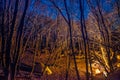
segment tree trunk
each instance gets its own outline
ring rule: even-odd
[[[20,45],[21,41],[22,34],[24,23],[24,19],[27,11],[29,0],[25,0],[25,6],[22,17],[20,21],[20,24],[18,28],[16,41],[18,42],[17,47],[17,49],[15,53],[13,54],[15,54],[14,58],[15,58],[13,62],[13,67],[12,72],[11,76],[12,75],[11,79],[15,79],[15,73],[17,65],[16,66],[20,53],[20,49],[21,43]]]

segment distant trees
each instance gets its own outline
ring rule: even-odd
[[[99,0],[95,1],[93,0],[93,2],[92,4],[92,0],[88,0],[87,2],[92,14],[94,14],[91,16],[95,18],[91,20],[93,23],[92,27],[88,25],[87,24],[87,23],[92,24],[89,19],[85,19],[84,16],[85,15],[84,11],[85,7],[83,7],[85,3],[85,1],[81,1],[75,0],[77,1],[72,1],[68,2],[63,0],[58,2],[57,2],[54,0],[49,0],[61,15],[65,21],[68,25],[69,34],[70,42],[69,44],[71,48],[70,48],[72,51],[72,45],[74,48],[74,46],[73,35],[74,37],[73,33],[74,29],[73,31],[74,18],[76,20],[75,25],[76,23],[78,27],[79,25],[81,30],[79,33],[81,34],[79,36],[77,35],[83,44],[81,45],[83,50],[81,50],[85,53],[86,59],[86,65],[87,75],[87,79],[89,79],[89,73],[90,71],[92,75],[92,68],[91,71],[87,70],[89,66],[89,62],[91,65],[91,59],[92,55],[101,61],[101,65],[104,66],[105,69],[108,73],[113,71],[114,70],[112,61],[111,57],[112,59],[114,52],[113,54],[113,49],[111,45],[111,30],[110,28],[112,23],[111,23],[112,21],[109,22],[108,17],[106,19],[105,14],[104,7],[102,6],[102,2]],[[59,5],[57,5],[63,2],[65,4]],[[80,19],[80,23],[78,24],[78,19]],[[74,49],[73,47],[73,49],[72,53],[75,53]],[[68,5],[72,3],[74,4],[70,6]],[[92,54],[92,51],[95,51],[94,54]],[[91,48],[93,45],[95,49]],[[66,73],[66,80],[68,75]],[[69,65],[69,59],[67,65]],[[78,2],[82,2],[80,3],[78,5]],[[76,11],[76,13],[72,13],[75,11]],[[93,32],[92,36],[91,33],[91,32]],[[110,18],[114,19],[113,17]],[[79,44],[81,43],[76,43]],[[82,34],[82,38],[81,36]],[[77,38],[76,36],[75,38]],[[92,42],[92,46],[91,44]],[[97,52],[98,50],[98,54]],[[100,53],[100,57],[99,55]],[[67,68],[69,68],[68,66]],[[88,30],[89,29],[91,30]],[[77,69],[76,70],[77,72]]]
[[[113,55],[115,55],[114,50],[112,44],[113,39],[111,38],[113,37],[112,34],[113,29],[111,28],[113,24],[113,21],[114,23],[116,16],[115,18],[116,12],[115,10],[114,12],[112,11],[108,13],[106,11],[107,15],[106,15],[104,11],[104,7],[102,6],[102,2],[98,0],[93,3],[92,4],[92,0],[91,1],[89,0],[88,0],[88,4],[91,10],[92,14],[92,16],[94,16],[93,22],[94,21],[92,24],[96,25],[94,27],[96,26],[96,29],[94,29],[98,32],[96,32],[97,36],[95,36],[94,35],[93,40],[97,40],[97,41],[99,45],[99,49],[101,53],[102,56],[100,57],[102,58],[98,57],[100,60],[104,60],[101,62],[106,64],[104,65],[103,65],[107,71],[105,71],[109,73],[113,71],[114,71],[115,67],[114,69],[114,62],[113,64],[114,60],[113,62],[114,58]],[[96,4],[96,6],[92,5],[95,4]],[[98,56],[100,55],[96,53]]]
[[[70,38],[70,42],[68,47],[70,48],[71,52],[72,56],[73,54],[75,67],[77,78],[79,80],[80,80],[79,71],[78,73],[77,65],[75,57],[75,52],[73,46],[73,40],[72,35],[73,37],[72,30],[72,17],[71,19],[72,16],[70,12],[67,4],[68,4],[66,0],[63,0],[64,6],[61,7],[64,7],[66,13],[64,16],[64,14],[58,5],[57,6],[54,0],[49,0],[59,12],[61,14],[68,26],[69,33],[68,31]],[[66,80],[68,79],[68,74],[70,63],[68,60],[68,68],[66,74]],[[69,7],[70,7],[70,6],[69,5]],[[66,16],[65,17],[65,15],[66,15]]]

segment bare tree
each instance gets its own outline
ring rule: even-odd
[[[68,18],[65,17],[61,10],[55,3],[53,0],[50,0],[50,1],[54,6],[60,13],[68,25],[69,29],[70,43],[70,45],[69,46],[72,52],[72,54],[74,58],[75,69],[76,71],[77,79],[80,80],[79,72],[78,72],[76,60],[73,46],[72,32],[72,26],[70,14],[67,7],[67,1],[65,0],[63,1],[66,13],[67,17]],[[68,79],[68,75],[66,75],[66,80]]]
[[[106,63],[106,65],[108,65],[110,69],[110,71],[113,71],[113,69],[110,57],[111,52],[110,49],[110,34],[108,30],[108,27],[106,25],[102,12],[100,4],[100,1],[98,0],[96,1],[97,9],[92,5],[91,6],[91,1],[88,1],[88,5],[90,6],[91,10],[95,17],[97,21],[99,26],[97,27],[99,28],[103,43],[107,45],[107,46],[104,47],[104,50],[103,49],[103,47],[101,47],[101,50],[103,54],[105,59],[104,59]],[[106,54],[103,52],[103,51],[107,51],[106,52]],[[106,56],[108,57],[106,59],[105,55]]]

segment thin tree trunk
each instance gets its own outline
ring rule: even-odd
[[[70,49],[72,50],[72,54],[74,59],[75,70],[76,70],[77,79],[80,80],[79,72],[77,66],[75,55],[74,49],[73,46],[72,31],[72,27],[71,24],[72,26],[71,22],[70,15],[67,8],[67,4],[65,0],[64,1],[65,7],[68,19],[68,23],[67,21],[69,29],[70,42]]]
[[[115,0],[117,8],[117,10],[119,18],[120,18],[120,0]]]
[[[15,69],[17,61],[19,56],[20,50],[20,45],[21,47],[20,42],[22,34],[22,32],[24,24],[24,19],[27,11],[29,0],[25,0],[25,6],[24,11],[22,17],[20,21],[20,24],[18,28],[17,35],[17,39],[18,43],[17,48],[18,48],[16,52],[17,53],[13,53],[17,55],[13,58],[15,58],[13,63],[13,67],[11,75],[12,75],[11,78],[11,80],[15,79],[14,76],[15,78],[14,74],[15,76]]]
[[[89,80],[89,76],[88,65],[88,51],[89,47],[88,44],[88,40],[86,28],[84,18],[84,9],[83,5],[84,7],[83,3],[84,5],[84,0],[79,0],[80,4],[80,8],[81,16],[80,14],[81,19],[80,17],[81,29],[83,39],[84,47],[85,58],[86,68],[86,80]]]
[[[4,5],[2,12],[1,10],[2,14],[2,18],[1,27],[1,34],[2,38],[1,42],[2,40],[1,51],[1,62],[3,67],[5,67],[4,60],[4,58],[3,58],[5,54],[5,36],[4,32],[5,34],[4,29],[4,18],[5,12],[5,8],[6,4],[5,6],[6,1],[7,0],[3,1],[2,2],[3,7]]]

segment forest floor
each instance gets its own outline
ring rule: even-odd
[[[48,59],[48,63],[46,59],[50,56],[48,55],[43,55],[45,54],[41,55],[40,61],[43,63],[46,63],[46,61],[49,68],[52,72],[52,74],[48,75],[49,74],[44,74],[44,75],[40,77],[39,75],[34,74],[30,75],[30,72],[22,71],[18,72],[20,73],[18,75],[17,73],[16,80],[65,80],[67,68],[66,66],[68,58],[65,56],[58,57],[55,61],[55,56],[54,58],[52,57],[49,61]],[[77,61],[77,64],[79,73],[81,80],[86,80],[85,78],[85,74],[86,70],[85,67],[85,63],[84,58],[79,58],[75,61]],[[75,68],[74,63],[74,61],[72,57],[70,59],[70,66],[68,70],[68,79],[66,80],[77,80]],[[94,77],[94,80],[105,80],[103,76],[101,75],[97,75],[99,76]],[[1,78],[0,80],[2,80]]]
[[[31,73],[25,73],[21,72],[20,74],[23,74],[23,76],[16,77],[16,80],[65,80],[67,68],[66,66],[68,58],[66,56],[58,57],[55,61],[55,56],[53,59],[53,57],[49,60],[48,61],[48,63],[46,59],[48,59],[49,56],[50,55],[41,55],[41,59],[39,60],[43,63],[46,63],[46,61],[49,68],[52,72],[52,74],[48,75],[49,74],[44,74],[44,75],[40,77],[40,76],[33,74],[30,76],[28,75]],[[79,74],[81,78],[81,80],[86,80],[85,78],[85,74],[86,70],[85,67],[85,63],[84,58],[78,58],[77,61],[77,63]],[[72,57],[70,59],[70,66],[68,70],[68,79],[66,80],[77,80],[75,68],[74,63],[74,61]],[[99,76],[93,78],[96,80],[105,80],[103,76],[99,75]]]

